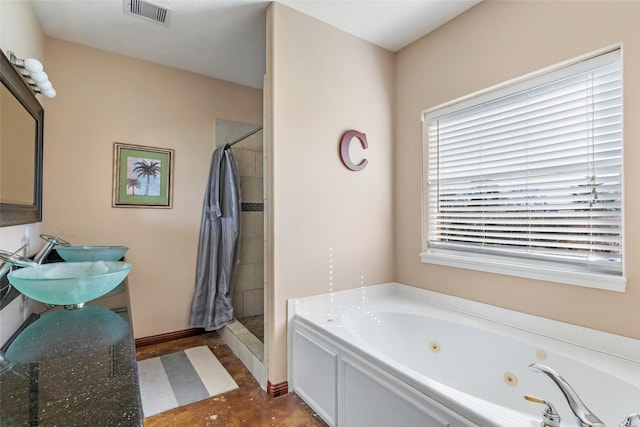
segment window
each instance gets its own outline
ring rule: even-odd
[[[427,262],[619,291],[624,291],[622,224],[622,77],[620,53],[618,49],[512,83],[423,113],[424,182],[423,187],[423,261]]]

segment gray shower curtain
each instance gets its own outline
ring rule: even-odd
[[[189,323],[189,327],[204,328],[209,331],[218,329],[234,321],[231,296],[239,250],[240,216],[240,185],[237,166],[229,146],[225,144],[214,151],[204,200],[198,249],[195,290],[192,300]]]

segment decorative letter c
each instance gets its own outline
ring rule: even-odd
[[[349,147],[351,142],[353,138],[357,138],[360,142],[363,149],[367,149],[368,145],[367,141],[366,134],[359,132],[355,130],[349,130],[343,134],[340,144],[340,154],[343,164],[349,169],[353,171],[357,171],[361,170],[368,164],[368,160],[364,159],[357,165],[353,164],[349,156]]]

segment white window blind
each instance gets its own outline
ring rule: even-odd
[[[622,79],[620,51],[616,50],[467,100],[425,113],[423,122],[424,174],[424,205],[423,258],[435,255],[441,258],[476,260],[493,264],[499,271],[502,264],[516,270],[528,266],[541,271],[559,270],[564,277],[574,272],[596,282],[622,276]],[[578,284],[583,278],[574,278],[561,281]]]

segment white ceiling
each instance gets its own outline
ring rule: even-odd
[[[123,0],[32,0],[43,29],[48,36],[217,78],[261,89],[265,66],[266,25],[265,16],[269,0],[151,0],[171,10],[168,27],[123,13]],[[397,51],[476,4],[481,0],[282,0],[281,3],[389,50]]]

